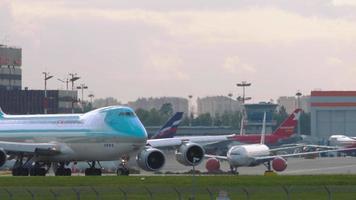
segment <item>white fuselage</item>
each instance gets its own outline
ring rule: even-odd
[[[227,158],[230,164],[230,166],[238,167],[243,166],[254,166],[259,164],[261,163],[256,163],[254,158],[256,157],[265,156],[269,156],[270,154],[269,147],[263,144],[252,144],[250,145],[242,145],[234,146],[230,148],[227,154]]]
[[[49,161],[91,161],[97,160],[101,161],[108,160],[117,160],[123,155],[137,152],[141,148],[145,146],[147,138],[147,133],[140,121],[130,108],[117,106],[98,109],[84,114],[58,115],[5,115],[0,118],[0,141],[5,142],[14,142],[19,144],[19,152],[26,145],[31,145],[35,146],[40,143],[46,143],[55,144],[60,153],[56,155],[45,156],[43,155],[36,156],[36,160]]]
[[[331,135],[329,139],[330,145],[343,147],[348,148],[356,147],[356,138],[354,137],[350,137],[343,135]]]

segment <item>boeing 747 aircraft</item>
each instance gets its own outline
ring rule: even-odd
[[[99,161],[117,160],[135,156],[139,167],[145,170],[154,171],[161,169],[165,162],[165,156],[158,147],[173,146],[177,148],[176,155],[177,161],[185,165],[197,165],[202,161],[205,153],[204,149],[196,142],[212,142],[216,141],[227,140],[229,136],[206,137],[196,138],[178,138],[158,139],[148,140],[146,130],[131,108],[119,106],[112,106],[94,110],[83,114],[64,114],[42,115],[10,115],[0,112],[0,167],[8,160],[12,159],[16,160],[11,173],[16,176],[39,175],[45,175],[52,165],[56,175],[60,176],[67,175],[71,175],[71,170],[65,167],[71,162],[80,161],[87,161],[90,165],[85,171],[85,175],[101,175],[101,168],[96,168],[96,164],[100,165]]]

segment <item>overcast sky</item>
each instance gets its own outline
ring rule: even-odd
[[[304,94],[309,94],[312,89],[333,90],[356,90],[356,0],[239,0],[84,0],[31,0],[0,0],[0,42],[21,47],[23,56],[23,85],[33,89],[43,89],[43,71],[47,71],[60,78],[65,78],[68,73],[77,73],[83,78],[77,83],[85,83],[97,97],[112,96],[124,102],[140,97],[163,96],[177,96],[186,97],[190,94],[202,97],[208,95],[226,95],[231,91],[235,97],[242,92],[235,86],[237,82],[244,80],[252,82],[252,87],[247,90],[247,94],[253,97],[255,102],[275,99],[280,96],[293,96],[298,89]],[[48,83],[48,87],[52,89],[65,88],[64,84],[52,78]]]

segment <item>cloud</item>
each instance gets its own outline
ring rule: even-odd
[[[332,5],[337,6],[356,6],[356,1],[354,0],[332,0]]]
[[[244,63],[243,64],[238,56],[231,56],[226,58],[224,63],[222,67],[226,72],[231,73],[255,73],[256,71],[256,69],[251,65]]]
[[[322,40],[332,40],[348,42],[356,40],[356,22],[343,19],[335,19],[316,17],[303,16],[299,14],[276,8],[270,7],[254,7],[242,10],[232,11],[201,11],[197,10],[185,11],[159,11],[136,9],[124,10],[114,9],[66,7],[60,4],[39,3],[27,4],[23,3],[14,5],[14,12],[19,20],[33,18],[66,18],[76,20],[88,20],[97,19],[117,21],[138,22],[147,24],[158,27],[175,37],[194,37],[198,41],[206,43],[242,43],[240,42],[265,43],[272,44],[276,42],[288,43],[315,39]]]
[[[160,81],[165,80],[171,80],[173,79],[181,81],[186,81],[190,79],[190,77],[183,69],[182,64],[183,66],[183,61],[178,57],[174,55],[170,55],[162,53],[159,55],[150,55],[143,69],[144,73],[144,74],[148,74],[153,78]]]
[[[336,57],[328,57],[326,61],[327,64],[334,65],[341,65],[345,63],[340,59],[341,58]]]

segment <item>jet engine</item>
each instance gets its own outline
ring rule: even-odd
[[[220,161],[218,159],[214,158],[209,158],[207,161],[205,166],[208,172],[216,172],[220,171]]]
[[[165,157],[163,153],[163,152],[158,149],[150,147],[148,147],[139,152],[136,158],[136,161],[139,167],[147,171],[156,171],[162,168],[165,163]]]
[[[7,155],[5,151],[3,150],[5,149],[0,149],[0,167],[4,165],[5,164],[7,159]]]
[[[283,158],[281,157],[277,157],[273,159],[272,162],[272,167],[275,171],[280,172],[285,170],[287,166],[287,161]]]
[[[201,163],[204,157],[205,153],[205,151],[201,145],[194,143],[189,142],[181,145],[176,151],[176,160],[180,163],[186,166],[195,166]]]

